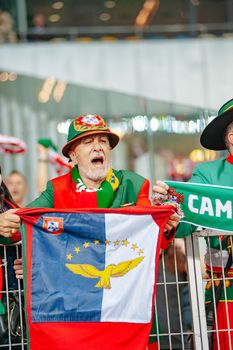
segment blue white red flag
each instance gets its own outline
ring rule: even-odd
[[[153,312],[156,277],[160,249],[164,238],[163,231],[165,225],[174,208],[170,206],[154,208],[109,209],[79,210],[22,209],[17,212],[23,220],[23,241],[24,253],[23,258],[25,270],[26,303],[29,337],[29,349],[34,350],[44,349],[55,350],[75,349],[82,350],[109,350],[146,350]]]

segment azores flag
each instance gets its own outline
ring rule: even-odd
[[[156,276],[160,249],[164,241],[163,229],[169,217],[174,211],[174,207],[168,206],[140,208],[135,207],[119,209],[58,210],[52,209],[20,209],[17,213],[22,219],[24,276],[29,350],[69,350],[73,349],[82,350],[146,350],[151,324],[154,303]]]

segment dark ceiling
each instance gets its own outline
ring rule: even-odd
[[[66,0],[63,8],[59,10],[54,10],[51,5],[56,1],[36,0],[28,0],[26,1],[29,19],[32,19],[33,15],[39,12],[45,14],[46,18],[53,13],[57,13],[61,14],[61,20],[55,25],[64,26],[78,26],[119,25],[133,25],[136,17],[143,5],[144,0],[116,0],[114,8],[106,8],[106,1],[100,0]],[[169,24],[188,23],[191,9],[194,8],[197,15],[197,22],[202,23],[220,23],[228,20],[227,11],[231,1],[227,0],[169,0],[162,0],[158,10],[151,20],[151,24],[156,24],[160,25],[165,24]],[[100,14],[104,12],[110,14],[111,18],[105,22],[99,19]]]
[[[145,0],[120,0],[110,1],[116,5],[111,8],[105,7],[111,2],[102,0],[68,0],[64,1],[64,7],[59,10],[54,10],[51,5],[57,1],[35,0],[26,0],[29,21],[35,14],[39,12],[44,14],[47,18],[54,13],[58,13],[62,16],[60,20],[57,24],[46,23],[50,26],[103,26],[133,26],[135,22],[136,17],[143,6]],[[233,1],[225,0],[161,0],[159,7],[156,13],[152,18],[150,22],[151,25],[181,24],[189,23],[195,18],[197,23],[220,23],[227,22],[230,18],[231,13],[230,9],[233,5]],[[102,21],[98,18],[103,13],[107,13],[112,17],[107,21]]]
[[[115,35],[116,39],[133,35],[140,35],[145,38],[158,35],[169,37],[180,35],[186,35],[194,37],[204,33],[211,33],[215,35],[221,35],[225,33],[233,33],[233,0],[67,0],[63,1],[49,0],[20,0],[20,2],[15,0],[0,0],[0,8],[9,11],[14,17],[17,26],[19,22],[19,11],[23,16],[22,9],[22,4],[25,4],[24,16],[29,38],[40,35],[40,38],[51,39],[58,37],[70,40],[84,36],[89,36],[93,39],[97,39],[104,35]],[[145,5],[145,3],[154,3],[156,8],[152,10],[145,25],[140,27],[135,27],[135,22],[138,15]],[[20,11],[17,3],[21,3]]]
[[[144,1],[142,0],[131,0],[127,1],[123,0],[117,0],[114,7],[109,9],[104,6],[106,1],[100,0],[66,0],[64,6],[61,10],[54,10],[51,6],[51,1],[42,0],[38,1],[31,0],[27,0],[29,22],[31,26],[32,24],[33,15],[39,12],[45,15],[47,19],[54,13],[61,15],[60,21],[54,24],[47,22],[47,25],[52,26],[63,26],[67,27],[84,26],[91,26],[134,25],[134,21]],[[108,13],[112,17],[107,21],[102,21],[99,17],[102,13]]]

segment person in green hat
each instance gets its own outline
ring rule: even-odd
[[[85,115],[77,118],[71,122],[69,129],[67,141],[62,150],[63,155],[71,161],[73,165],[71,172],[48,181],[46,190],[42,192],[40,196],[28,205],[28,207],[61,208],[118,208],[124,206],[147,206],[151,205],[149,198],[149,181],[141,176],[133,172],[125,170],[116,170],[111,168],[111,155],[112,149],[119,143],[119,136],[111,131],[105,122],[100,116],[94,115]],[[11,236],[11,230],[19,227],[19,218],[11,211],[7,217],[7,211],[2,217],[0,214],[0,234],[4,236]],[[174,214],[167,224],[166,229],[169,230],[177,226],[179,219],[178,215]]]
[[[206,127],[202,133],[200,139],[202,146],[208,149],[217,151],[226,150],[229,152],[228,156],[217,160],[198,164],[194,169],[190,182],[204,184],[228,186],[233,187],[233,98],[227,102],[219,109],[217,117],[212,120]],[[218,333],[220,348],[218,346],[218,339],[215,331],[213,338],[213,349],[227,350],[233,348],[233,331],[230,332],[230,340],[227,328],[233,329],[233,284],[226,279],[225,287],[226,295],[223,286],[217,307],[217,312],[218,330],[223,330]],[[222,266],[226,267],[229,257],[229,236],[222,236],[221,244],[219,238],[211,236],[210,241],[211,252],[206,255],[205,261],[206,265],[206,270],[210,273],[210,266],[212,261],[214,275],[221,278]],[[195,226],[185,223],[180,223],[177,229],[176,238],[184,237],[196,230]],[[153,187],[154,193],[161,194],[167,194],[168,185],[161,181],[157,181],[156,186]],[[207,304],[213,303],[212,283],[208,282],[206,286],[205,300]],[[232,276],[233,270],[232,264],[227,276]],[[228,316],[225,309],[228,308]]]
[[[73,167],[71,171],[67,174],[48,181],[46,190],[42,192],[40,196],[27,206],[29,207],[56,208],[62,209],[65,208],[118,208],[128,206],[139,206],[143,207],[152,205],[149,199],[149,181],[143,177],[133,172],[125,170],[116,170],[111,168],[111,155],[112,149],[116,147],[119,141],[119,136],[111,131],[105,122],[100,116],[94,115],[85,115],[77,118],[71,122],[69,129],[67,141],[62,150],[63,155],[71,160]],[[14,230],[18,229],[20,225],[20,219],[14,212],[14,210],[10,210],[0,215],[0,235],[7,237],[11,237]],[[166,225],[165,230],[169,231],[174,229],[178,225],[179,217],[177,214],[172,214]],[[165,244],[174,237],[168,233],[163,243]]]

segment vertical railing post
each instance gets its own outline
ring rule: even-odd
[[[193,323],[193,338],[194,346],[196,350],[209,350],[206,321],[205,310],[204,295],[202,277],[200,257],[199,251],[198,238],[194,233],[192,236],[186,237],[186,244],[187,260],[189,280],[190,290],[190,298],[192,315]]]

